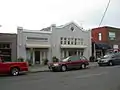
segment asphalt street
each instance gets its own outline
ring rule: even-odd
[[[14,77],[8,76],[0,77],[0,90],[120,90],[120,66],[115,66],[111,67],[100,67],[88,69],[83,70],[79,70],[63,72],[47,72],[33,73],[25,75],[16,76]]]

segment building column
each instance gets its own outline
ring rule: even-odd
[[[40,51],[40,64],[42,64],[42,51]]]
[[[64,50],[62,50],[62,58],[64,58]]]
[[[35,51],[33,49],[33,65],[35,65]]]
[[[68,54],[68,50],[66,50],[66,54],[67,58],[69,55]]]
[[[34,64],[34,55],[33,48],[30,48],[30,59],[33,66]]]
[[[77,56],[78,54],[78,49],[77,51]]]

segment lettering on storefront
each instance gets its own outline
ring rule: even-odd
[[[44,38],[34,37],[27,37],[27,40],[32,40],[33,41],[34,40],[47,42],[48,40],[48,38]]]

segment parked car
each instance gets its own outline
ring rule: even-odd
[[[27,72],[28,70],[28,63],[26,62],[0,62],[0,74],[10,74],[14,76],[20,75],[18,74],[21,72]]]
[[[87,57],[81,56],[70,56],[64,59],[59,62],[51,63],[48,64],[48,68],[53,71],[63,71],[63,72],[68,70],[71,69],[85,68],[89,65],[89,61],[85,58]]]
[[[113,54],[108,54],[99,59],[98,64],[100,65],[98,66],[107,65],[111,66],[120,64],[120,53],[115,53]]]

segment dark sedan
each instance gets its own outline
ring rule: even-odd
[[[117,65],[119,64],[120,66],[120,53],[113,53],[115,54],[110,54],[106,55],[98,60],[98,62],[99,66],[108,65],[110,66]]]

